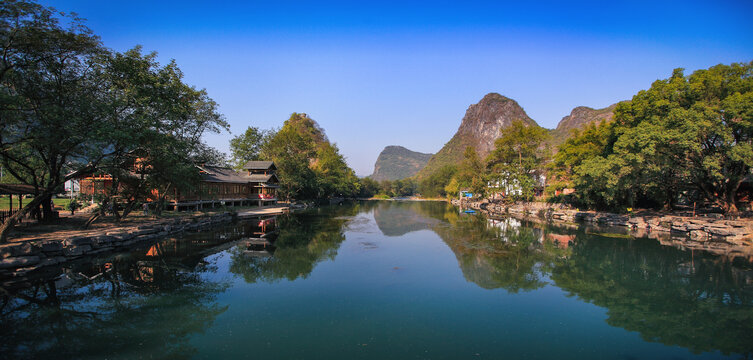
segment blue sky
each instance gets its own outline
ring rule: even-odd
[[[498,1],[430,2],[316,2],[148,1],[54,0],[41,2],[62,11],[76,11],[110,48],[121,52],[139,44],[147,51],[158,51],[162,63],[175,58],[190,85],[207,89],[231,125],[231,133],[207,136],[207,143],[227,152],[229,139],[252,125],[262,128],[279,127],[292,112],[305,112],[320,123],[359,175],[369,175],[380,150],[386,145],[401,145],[420,152],[436,152],[453,136],[468,106],[479,101],[488,91],[514,98],[538,124],[551,129],[576,106],[604,107],[630,97],[653,82],[669,76],[675,67],[686,68],[688,72],[722,63],[753,61],[753,1],[509,2]]]

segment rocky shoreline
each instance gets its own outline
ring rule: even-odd
[[[238,217],[236,213],[224,212],[217,214],[192,216],[160,221],[115,229],[111,229],[80,236],[76,236],[60,240],[31,240],[0,245],[0,279],[3,285],[8,281],[12,282],[16,279],[26,277],[52,266],[59,266],[92,255],[127,250],[135,246],[143,244],[185,231],[197,231],[204,230],[217,225],[229,223]]]
[[[672,215],[627,215],[602,212],[583,211],[561,208],[558,204],[536,203],[509,204],[488,202],[488,200],[472,201],[453,199],[452,203],[456,206],[478,210],[490,216],[499,217],[510,216],[527,220],[573,226],[582,225],[611,228],[623,234],[638,238],[645,237],[659,240],[662,244],[707,251],[728,255],[753,256],[753,220],[729,220],[707,217],[692,217]]]

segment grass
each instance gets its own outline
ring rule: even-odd
[[[65,210],[70,200],[66,198],[57,198],[53,200],[54,206],[60,210]],[[9,196],[0,196],[0,210],[9,210]],[[14,195],[13,200],[13,209],[18,209],[18,197]],[[26,206],[25,205],[31,202],[34,198],[24,198],[22,201],[22,205]]]

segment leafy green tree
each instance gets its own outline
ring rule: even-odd
[[[243,134],[233,137],[230,142],[231,162],[236,169],[239,169],[249,161],[258,160],[263,160],[261,157],[261,152],[266,142],[275,135],[275,130],[260,130],[259,128],[249,126]]]
[[[495,142],[495,148],[489,155],[487,159],[487,166],[490,171],[489,179],[509,188],[509,194],[518,199],[529,199],[533,197],[537,183],[536,179],[544,174],[544,162],[549,158],[549,150],[546,143],[550,136],[547,130],[537,126],[531,126],[520,120],[514,120],[510,126],[501,130],[501,135]]]
[[[309,166],[309,162],[315,155],[314,144],[308,141],[286,123],[266,144],[262,152],[264,158],[274,161],[277,167],[277,171],[280,182],[278,193],[283,199],[307,199],[316,197],[316,181],[314,172]]]
[[[457,167],[453,165],[445,165],[419,182],[418,190],[423,197],[443,197],[447,195],[445,188],[450,182],[457,170]]]
[[[162,139],[169,137],[194,145],[200,144],[201,135],[208,131],[219,131],[227,128],[227,124],[205,92],[182,83],[182,73],[174,61],[162,67],[155,60],[156,54],[143,55],[138,47],[123,54],[111,53],[102,47],[97,37],[76,18],[64,18],[69,28],[63,28],[57,15],[50,9],[30,2],[9,1],[0,3],[0,38],[5,56],[0,73],[0,158],[4,169],[23,182],[34,186],[38,190],[34,200],[5,222],[0,230],[0,239],[5,240],[8,231],[18,219],[30,210],[42,205],[46,218],[51,214],[50,197],[67,180],[98,171],[117,174],[126,172],[123,168],[133,156],[148,150],[146,144],[159,144]]]
[[[620,136],[615,146],[615,154],[624,158],[636,157],[641,170],[648,168],[650,179],[656,183],[655,189],[643,189],[649,194],[661,193],[675,195],[680,189],[678,182],[688,184],[702,192],[709,201],[719,206],[727,213],[737,213],[737,191],[753,165],[753,62],[743,64],[717,65],[706,70],[699,70],[688,76],[684,76],[682,69],[676,69],[669,79],[654,82],[649,90],[639,92],[631,101],[617,107],[615,111],[616,131]],[[664,202],[671,202],[676,196],[670,196]]]
[[[664,206],[670,209],[681,193],[695,192],[730,215],[738,211],[737,197],[738,189],[753,167],[753,63],[720,65],[685,76],[682,69],[676,69],[670,78],[654,82],[650,89],[639,92],[631,101],[617,105],[613,123],[591,128],[569,140],[561,147],[554,163],[561,177],[572,182],[579,200],[588,206],[599,208],[617,208],[639,206]]]
[[[469,146],[465,150],[463,160],[460,164],[457,172],[450,182],[445,188],[448,196],[452,196],[464,189],[483,197],[487,190],[486,171],[485,165],[481,160],[474,148]]]
[[[359,179],[360,184],[359,187],[359,192],[357,196],[361,198],[368,198],[372,197],[378,193],[380,189],[378,182],[369,177],[366,177]]]
[[[611,149],[611,127],[613,123],[607,123],[603,122],[598,124],[591,123],[581,130],[573,129],[570,135],[559,148],[548,167],[550,180],[549,185],[550,192],[567,188],[574,188],[574,169],[581,165],[585,160],[598,156],[607,156],[607,149]]]
[[[334,196],[345,197],[349,197],[358,193],[358,189],[359,183],[354,171],[347,166],[345,159],[339,152],[338,147],[327,142],[321,145],[317,151],[317,158],[313,165],[314,172],[318,185],[318,192],[317,196],[320,198],[326,198]]]

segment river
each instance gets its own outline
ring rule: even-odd
[[[19,288],[5,290],[0,307],[0,358],[9,359],[257,358],[262,359],[489,359],[512,358],[543,359],[599,359],[736,358],[753,356],[753,265],[744,260],[663,246],[655,240],[612,237],[583,228],[576,230],[523,222],[513,219],[489,219],[480,214],[466,214],[444,202],[365,201],[335,206],[327,206],[277,217],[236,223],[205,232],[184,234],[128,252],[80,261]]]

